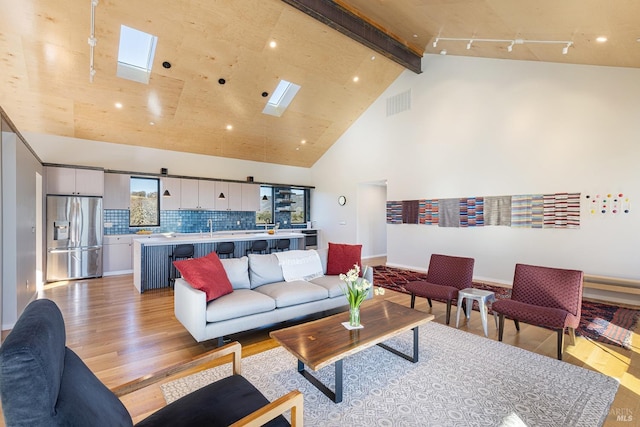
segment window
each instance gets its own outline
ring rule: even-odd
[[[153,63],[157,41],[157,37],[147,33],[122,25],[121,29],[118,56],[117,69],[116,76],[142,83],[148,84]]]
[[[305,224],[307,219],[306,214],[306,195],[307,191],[302,189],[291,189],[291,199],[293,203],[291,205],[291,224]]]
[[[266,187],[262,186],[260,189],[260,210],[256,214],[256,224],[273,224],[273,187]]]
[[[130,204],[129,227],[151,227],[160,225],[160,211],[159,198],[160,180],[157,178],[148,178],[130,177]]]

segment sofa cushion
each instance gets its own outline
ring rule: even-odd
[[[212,252],[204,257],[174,261],[173,263],[184,279],[188,283],[194,288],[206,292],[206,301],[211,301],[234,291],[223,266],[215,252]]]
[[[337,275],[347,273],[356,264],[361,267],[361,253],[362,245],[337,244],[329,242],[329,245],[326,275]]]
[[[321,286],[327,290],[329,294],[329,298],[333,298],[344,294],[343,289],[347,285],[336,275],[329,276],[324,276],[320,277],[310,280],[311,283]]]
[[[228,258],[220,259],[229,280],[234,290],[239,289],[250,289],[250,283],[248,269],[248,256],[244,256],[240,258]]]
[[[273,299],[277,308],[279,308],[311,302],[328,298],[328,291],[323,287],[304,281],[296,281],[286,282],[282,282],[266,284],[254,289],[255,292],[261,293]]]
[[[276,306],[274,299],[255,291],[247,289],[239,289],[233,292],[208,303],[206,310],[206,322],[215,322],[227,320],[274,310]]]
[[[284,281],[282,270],[279,264],[278,258],[273,254],[264,255],[260,254],[249,254],[249,274],[251,286],[252,289],[265,284]]]

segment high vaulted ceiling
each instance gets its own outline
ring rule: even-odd
[[[295,166],[311,167],[404,69],[399,64],[280,0],[99,0],[95,10],[95,78],[89,82],[91,0],[0,0],[1,104],[19,130]],[[415,54],[434,53],[508,59],[640,68],[640,3],[632,0],[536,0],[340,0],[334,2],[399,41]],[[148,86],[116,77],[116,65],[121,24],[159,36],[153,69]],[[272,93],[281,78],[302,86],[288,110],[280,118],[261,114],[267,100],[261,93]],[[572,41],[566,55],[561,44],[517,43],[510,52],[506,42],[482,42],[478,39]],[[596,42],[597,36],[607,36],[607,43]],[[171,68],[162,68],[163,61],[171,62]],[[476,41],[467,49],[467,39]],[[446,38],[465,39],[447,42]]]

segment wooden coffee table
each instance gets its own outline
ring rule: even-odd
[[[342,402],[343,393],[343,359],[364,349],[377,345],[414,363],[418,361],[419,344],[418,327],[432,320],[435,316],[384,300],[369,300],[362,304],[360,311],[364,328],[348,330],[341,323],[348,321],[349,312],[345,312],[310,322],[271,332],[271,337],[298,359],[298,372],[336,403]],[[409,330],[413,330],[413,355],[408,355],[386,345],[383,341]],[[335,365],[335,391],[331,390],[305,369],[305,365],[315,371],[334,363]]]

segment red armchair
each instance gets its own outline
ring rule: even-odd
[[[505,316],[514,320],[517,332],[519,329],[519,321],[552,329],[557,332],[557,359],[562,361],[565,328],[569,328],[571,344],[575,344],[575,329],[579,324],[581,313],[583,286],[583,271],[536,266],[521,264],[517,264],[515,270],[511,300],[499,300],[492,304],[492,309],[499,314],[499,341],[503,340],[504,322]]]
[[[411,294],[411,308],[415,308],[415,300],[416,296],[427,298],[430,307],[432,307],[432,299],[446,300],[446,325],[450,323],[451,304],[453,300],[457,300],[459,290],[472,287],[472,283],[474,263],[474,258],[459,257],[437,254],[432,254],[430,260],[426,281],[417,281],[408,283],[405,287]]]

